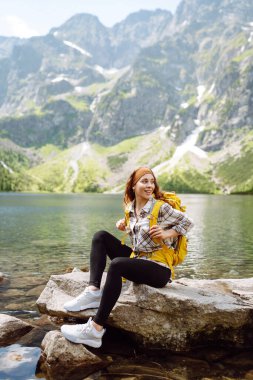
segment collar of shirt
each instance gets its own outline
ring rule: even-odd
[[[151,213],[152,210],[155,203],[155,199],[153,197],[148,200],[148,201],[141,210],[140,213],[141,216],[145,216],[147,214]],[[130,212],[131,216],[134,216],[135,214],[135,199],[131,204],[129,212]]]

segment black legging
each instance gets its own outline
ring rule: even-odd
[[[130,255],[132,251],[130,247],[121,244],[120,240],[119,240],[109,233],[105,231],[99,231],[93,236],[90,260],[90,278],[89,285],[93,285],[100,288],[101,279],[106,265],[106,256],[108,255],[111,261],[102,295],[101,302],[97,312],[93,320],[98,324],[103,326],[120,295],[122,286],[122,277],[123,277],[135,283],[144,284],[157,288],[161,288],[165,286],[170,279],[171,273],[170,269],[148,260],[138,259],[130,259]]]

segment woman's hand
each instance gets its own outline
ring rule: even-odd
[[[125,219],[121,219],[117,221],[116,224],[116,228],[120,230],[121,231],[125,231],[126,227]]]
[[[173,230],[174,229],[165,230],[161,227],[159,225],[155,225],[150,228],[150,235],[152,239],[155,238],[161,240],[165,240],[169,238],[173,238],[178,236],[179,235],[177,231]]]

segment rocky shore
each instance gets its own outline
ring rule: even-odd
[[[221,344],[228,347],[235,346],[239,348],[252,345],[253,339],[253,278],[249,279],[225,280],[203,280],[181,279],[172,283],[161,289],[155,289],[148,286],[131,284],[127,291],[123,291],[108,320],[108,324],[130,334],[133,339],[145,346],[152,346],[170,350],[183,352],[212,344]],[[64,310],[63,304],[81,292],[88,283],[89,274],[78,271],[67,274],[52,276],[37,302],[38,309],[41,313],[60,318],[75,318],[84,321],[94,314],[94,310],[88,310],[81,312],[68,312]]]
[[[240,355],[243,355],[244,366],[239,378],[250,380],[253,376],[253,278],[243,279],[196,280],[190,279],[183,279],[177,280],[162,289],[156,289],[143,285],[128,284],[123,288],[122,293],[110,316],[103,346],[110,340],[110,329],[120,336],[121,345],[126,347],[126,342],[143,352],[159,353],[160,359],[164,360],[164,369],[159,374],[160,378],[185,379],[202,379],[196,375],[203,373],[203,380],[209,374],[220,373],[216,364],[221,360],[231,360],[231,369]],[[82,379],[104,368],[112,375],[113,371],[122,372],[115,361],[102,349],[98,350],[68,342],[59,332],[59,328],[62,323],[75,323],[84,322],[96,312],[92,309],[77,313],[67,312],[63,309],[63,304],[81,292],[88,283],[89,274],[75,269],[72,273],[51,276],[45,288],[37,301],[37,305],[40,312],[56,323],[44,331],[44,338],[41,344],[41,353],[38,366],[46,378],[54,380],[67,379]],[[0,315],[0,346],[6,346],[15,342],[29,342],[28,337],[37,333],[42,339],[41,330],[36,326],[6,315]],[[191,362],[192,366],[198,368],[195,374],[176,375],[169,367],[173,362],[181,360],[181,364]],[[133,356],[127,364],[129,373],[136,374],[138,364],[132,362]],[[158,370],[149,366],[145,371],[151,378]],[[226,373],[232,379],[236,372],[231,370]],[[208,377],[210,379],[222,379],[222,377]],[[143,378],[132,375],[132,379]],[[214,367],[209,367],[212,362]]]

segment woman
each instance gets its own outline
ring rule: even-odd
[[[65,338],[75,343],[80,343],[95,347],[100,347],[102,343],[102,338],[105,332],[104,325],[120,295],[122,286],[122,277],[139,284],[145,284],[157,288],[161,288],[171,281],[171,270],[165,258],[156,260],[155,252],[159,251],[163,243],[172,248],[178,235],[185,235],[194,223],[183,213],[174,209],[167,202],[162,205],[159,211],[158,223],[150,228],[150,221],[149,217],[156,201],[161,195],[155,176],[151,169],[142,167],[135,170],[129,178],[125,188],[124,203],[128,206],[130,219],[129,232],[132,248],[122,244],[117,238],[105,231],[99,231],[93,237],[90,260],[90,277],[89,286],[79,296],[64,304],[64,308],[69,311],[79,311],[91,308],[98,308],[96,315],[85,324],[71,325],[63,325],[61,330]],[[102,293],[100,286],[102,275],[105,268],[107,254],[111,260],[105,284]],[[126,223],[124,218],[116,222],[116,227],[122,231],[126,231]],[[133,251],[135,259],[129,257]]]

